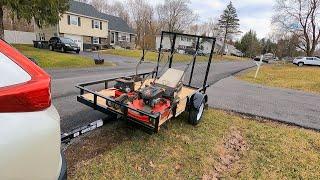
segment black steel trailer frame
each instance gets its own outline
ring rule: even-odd
[[[116,77],[102,80],[82,83],[75,86],[80,90],[80,93],[77,97],[77,101],[91,107],[95,110],[108,114],[120,115],[125,119],[136,124],[140,126],[148,132],[153,133],[158,132],[159,128],[160,114],[153,114],[129,107],[128,105],[120,102],[118,102],[111,98],[89,89],[88,87],[94,85],[103,84],[105,89],[111,88],[108,86],[117,79],[124,77]],[[172,43],[171,52],[171,56],[169,60],[169,68],[171,68],[173,59],[173,55],[175,52],[175,44],[177,36],[185,36],[192,37],[197,39],[196,48],[196,52],[200,46],[200,38],[208,39],[212,40],[212,46],[210,56],[209,55],[205,76],[204,81],[202,87],[192,87],[191,84],[194,71],[195,64],[197,56],[194,56],[192,63],[191,70],[190,78],[187,84],[183,86],[195,89],[194,93],[187,97],[187,108],[190,101],[190,97],[197,93],[205,94],[208,87],[207,83],[208,75],[210,70],[216,38],[203,36],[191,35],[180,33],[162,31],[161,35],[160,45],[156,69],[155,71],[147,72],[148,73],[134,74],[125,77],[132,77],[137,76],[144,78],[150,75],[153,78],[157,78],[159,74],[160,57],[162,50],[162,46],[164,35],[168,34],[173,36]],[[154,120],[154,125],[147,124],[128,116],[128,110],[134,111],[142,115],[148,116]],[[65,140],[71,138],[73,136],[81,134],[87,131],[88,129],[98,127],[95,125],[82,127],[72,133],[64,134],[61,140]],[[103,98],[106,102],[106,103],[110,102],[118,105],[123,111],[120,112],[108,107],[102,106],[97,103],[97,98]],[[93,100],[90,100],[83,97],[84,93],[89,93],[93,95]]]

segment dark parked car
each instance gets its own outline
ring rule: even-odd
[[[267,58],[264,58],[263,57],[262,62],[266,63],[270,63],[268,62],[272,59]],[[252,59],[255,61],[260,61],[261,56],[257,56]]]
[[[185,51],[185,54],[194,55],[195,53],[195,49],[189,48],[187,48],[183,51]]]
[[[198,50],[198,55],[200,56],[204,56],[209,55],[207,54],[202,50]]]
[[[185,48],[185,54],[194,55],[196,52],[196,50],[191,48],[187,48],[186,50]],[[203,52],[205,51],[201,50],[198,50],[197,55],[200,56],[206,56],[207,54]]]
[[[52,37],[49,41],[49,48],[51,51],[58,50],[62,51],[63,52],[72,51],[78,53],[80,52],[80,48],[73,40],[69,38],[59,37]]]

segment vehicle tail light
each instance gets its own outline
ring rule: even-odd
[[[10,86],[0,87],[0,112],[30,112],[43,110],[51,106],[51,78],[46,72],[36,65],[26,57],[20,53],[10,45],[1,40],[0,41],[0,51],[9,58],[17,64],[23,69],[31,76],[31,80],[26,82]],[[8,74],[1,74],[1,76],[11,76]]]

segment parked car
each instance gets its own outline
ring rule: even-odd
[[[194,55],[196,52],[196,50],[191,48],[189,48],[185,49],[185,53],[184,51],[185,54]],[[206,56],[207,54],[202,50],[198,50],[197,53],[198,56]]]
[[[196,51],[195,49],[191,48],[186,48],[185,50],[185,54],[194,55]]]
[[[256,56],[252,59],[255,61],[260,61],[261,56]],[[270,63],[269,62],[270,59],[263,58],[262,61],[262,62],[266,63]]]
[[[202,50],[198,50],[198,55],[201,56],[206,56],[207,54]]]
[[[287,57],[282,57],[281,60],[284,61],[289,62],[293,62],[294,58],[293,60],[293,57],[291,57],[285,56]]]
[[[66,179],[66,162],[60,148],[61,144],[60,129],[60,118],[57,111],[51,102],[51,79],[49,75],[38,66],[7,43],[0,39],[0,133],[0,179]]]
[[[301,67],[301,66],[306,65],[313,65],[320,66],[320,58],[316,57],[298,57],[293,60],[293,64],[295,64]]]
[[[80,48],[73,40],[69,38],[59,37],[51,37],[49,41],[49,49],[52,50],[50,51],[59,50],[63,52],[72,51],[78,53],[80,52]]]

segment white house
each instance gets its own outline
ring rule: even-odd
[[[178,36],[175,43],[175,47],[179,49],[183,49],[192,48],[194,45],[194,38],[188,37]],[[164,37],[162,43],[162,49],[165,50],[170,50],[172,45],[172,41],[169,37],[169,36],[164,35]],[[156,36],[156,49],[159,49],[161,40],[161,35],[157,35],[159,36]]]
[[[184,50],[189,48],[193,48],[194,50],[196,43],[196,38],[181,36],[177,36],[175,47],[178,51],[180,53],[184,53]],[[243,54],[242,52],[236,49],[233,45],[227,44],[226,45],[225,51],[223,54],[229,55],[242,56]],[[211,54],[212,42],[208,41],[201,41],[200,44],[200,49],[206,54]],[[162,49],[165,50],[170,50],[172,45],[172,41],[169,36],[164,36],[162,43]],[[220,52],[221,51],[223,46],[223,42],[218,40],[215,42],[214,53]],[[156,49],[159,49],[160,45],[161,37],[161,35],[157,35],[159,36],[156,36]]]

